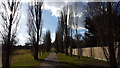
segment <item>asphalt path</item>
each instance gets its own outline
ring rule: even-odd
[[[40,66],[39,68],[61,68],[59,62],[58,63],[58,58],[54,50],[54,48],[52,48],[52,50],[50,54]]]

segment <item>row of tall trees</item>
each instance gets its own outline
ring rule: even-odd
[[[79,13],[76,7],[75,7],[68,5],[64,7],[60,14],[61,15],[58,19],[58,28],[56,32],[56,37],[55,41],[56,45],[56,49],[61,52],[63,52],[67,55],[69,55],[68,52],[68,48],[70,48],[70,54],[72,57],[72,48],[74,44],[78,49],[78,58],[80,58],[81,50],[82,47],[87,47],[99,46],[103,47],[104,52],[105,51],[104,46],[108,46],[108,52],[110,52],[106,55],[105,55],[107,59],[111,66],[111,68],[117,68],[116,52],[116,48],[120,45],[116,44],[119,43],[119,34],[120,32],[119,27],[120,23],[119,17],[120,19],[120,13],[119,6],[120,6],[119,2],[88,2],[86,6],[86,10],[84,12],[84,18],[85,28],[88,30],[85,32],[85,36],[81,38],[81,34],[78,32],[79,22],[80,24],[79,20],[78,22],[79,18],[77,18],[77,13]],[[119,52],[118,50],[118,55],[120,55]],[[76,8],[76,12],[75,10],[74,8]],[[75,29],[72,28],[75,27]]]
[[[17,43],[16,36],[18,25],[20,18],[21,14],[20,13],[20,9],[21,3],[22,2],[13,0],[9,0],[5,2],[2,2],[2,7],[4,10],[2,14],[1,15],[3,21],[2,25],[3,27],[3,31],[0,31],[3,41],[2,42],[2,64],[3,68],[10,68],[10,61],[12,52],[13,48],[12,50],[13,45],[15,45]],[[32,2],[29,7],[29,9],[30,13],[29,11],[30,20],[29,18],[28,29],[29,27],[28,32],[30,37],[29,39],[31,43],[32,46],[33,44],[33,48],[32,50],[34,59],[38,59],[38,47],[40,39],[42,32],[42,27],[41,16],[41,12],[42,2]]]
[[[108,59],[109,64],[110,62],[111,68],[117,68],[116,52],[115,54],[116,50],[116,47],[119,46],[115,44],[118,42],[119,42],[119,37],[120,29],[119,31],[120,25],[120,19],[119,21],[120,15],[119,9],[120,5],[119,2],[112,3],[110,2],[98,2],[96,3],[88,3],[86,11],[85,26],[87,30],[88,28],[88,30],[85,34],[85,35],[87,39],[88,40],[93,42],[94,39],[96,41],[94,41],[95,43],[93,44],[100,46],[108,46],[108,52],[109,50]]]
[[[10,68],[10,64],[11,56],[13,51],[12,47],[18,42],[18,39],[16,39],[17,34],[17,30],[21,15],[20,11],[21,5],[21,1],[11,0],[6,0],[8,1],[1,2],[3,11],[1,14],[1,16],[3,23],[1,24],[3,28],[2,29],[0,32],[2,39],[2,68]],[[32,45],[32,54],[35,60],[39,59],[38,58],[38,56],[39,46],[41,42],[40,38],[41,40],[42,30],[42,26],[43,24],[41,20],[42,18],[42,8],[43,2],[34,1],[34,2],[29,3],[28,6],[28,24],[27,22],[28,29],[29,41],[29,45]],[[45,37],[44,42],[46,46],[46,51],[48,52],[50,50],[51,46],[51,44],[50,31],[47,31]]]
[[[78,32],[79,25],[78,18],[79,20],[78,13],[78,8],[79,8],[76,4],[78,3],[76,3],[72,5],[65,5],[62,10],[60,14],[60,17],[58,19],[58,27],[56,33],[55,44],[57,45],[55,45],[58,52],[62,52],[63,54],[63,52],[67,55],[69,55],[68,51],[68,47],[70,50],[70,56],[72,56],[72,51],[73,47],[77,47],[78,49],[78,53],[80,49],[81,34],[79,33]],[[78,55],[78,58],[80,58],[79,55],[80,57],[80,52]]]
[[[59,23],[58,21],[58,27],[56,33],[55,45],[58,52],[60,51],[61,52],[65,52],[66,55],[68,55],[68,50],[69,44],[68,43],[70,42],[68,38],[69,38],[69,34],[68,23],[68,16],[69,16],[67,12],[69,11],[68,8],[68,6],[65,6],[61,12],[61,14],[59,15],[61,15],[58,19]]]

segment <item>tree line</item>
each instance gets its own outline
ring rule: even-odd
[[[65,55],[69,55],[68,50],[69,47],[70,49],[70,56],[72,56],[72,50],[73,48],[77,48],[78,50],[78,58],[79,60],[82,52],[82,48],[85,47],[98,46],[105,47],[103,46],[108,46],[108,48],[109,54],[107,55],[108,59],[108,62],[111,66],[111,68],[116,68],[118,67],[117,62],[116,54],[115,52],[117,47],[119,47],[120,45],[116,43],[119,43],[119,39],[120,35],[119,36],[120,29],[119,25],[120,19],[120,13],[119,6],[120,6],[119,2],[98,2],[94,3],[88,2],[85,8],[86,8],[85,12],[84,13],[84,20],[85,28],[88,30],[85,32],[85,36],[82,36],[79,32],[79,25],[80,23],[78,15],[79,11],[78,10],[79,6],[76,6],[80,3],[75,3],[75,5],[65,5],[62,10],[58,19],[58,27],[56,32],[56,36],[54,44],[56,49],[57,49],[57,52],[61,52],[67,54]],[[16,35],[17,37],[17,28],[20,18],[21,15],[19,11],[20,10],[21,2],[15,2],[15,0],[10,1],[8,0],[8,2],[2,2],[2,6],[4,9],[4,13],[1,14],[2,19],[3,21],[2,25],[3,29],[3,31],[0,31],[2,38],[2,64],[3,68],[10,68],[10,61],[12,52],[12,48],[17,42]],[[31,51],[32,49],[32,54],[35,60],[36,60],[40,59],[38,58],[39,46],[41,42],[42,30],[42,26],[43,24],[41,16],[42,16],[42,8],[43,2],[34,2],[36,1],[29,3],[28,10],[28,18],[29,16],[27,27],[28,25],[28,33],[30,37],[29,38],[29,44],[32,46]],[[44,40],[43,42],[46,48],[45,48],[47,52],[49,52],[51,47],[51,42],[50,33],[49,29],[44,36],[43,38]],[[120,54],[120,47],[118,50],[119,56]]]
[[[0,32],[2,39],[2,68],[10,68],[10,60],[11,60],[14,49],[15,48],[19,48],[23,46],[16,47],[16,45],[18,42],[17,35],[18,31],[17,28],[18,30],[18,25],[21,18],[21,12],[20,14],[21,5],[22,5],[21,1],[11,0],[7,0],[6,2],[2,2],[1,5],[4,11],[5,12],[1,13],[1,17],[3,21],[3,23],[1,24],[3,28],[4,29],[0,31]],[[28,40],[25,47],[27,47],[28,50],[30,48],[34,59],[37,60],[39,59],[38,54],[39,50],[41,46],[40,47],[42,40],[41,42],[42,30],[43,23],[42,20],[42,8],[43,2],[33,1],[35,2],[32,2],[28,3],[28,21],[27,25],[28,29],[27,32],[29,36]],[[45,48],[44,48],[46,52],[49,52],[51,47],[51,38],[50,36],[51,32],[49,31],[48,30],[44,36],[44,40],[43,38],[44,42],[43,43]],[[27,46],[31,45],[30,46],[30,47]]]
[[[83,13],[84,15],[83,21],[82,23],[85,25],[85,29],[86,29],[84,36],[81,35],[78,30],[79,25],[81,22],[81,21],[77,21],[80,19],[77,16],[78,12],[77,7],[79,7],[80,6],[75,7],[73,7],[77,5],[77,3],[74,5],[67,5],[64,7],[63,8],[58,19],[58,27],[56,33],[55,46],[58,52],[61,52],[66,54],[72,56],[72,51],[73,47],[77,48],[78,50],[78,58],[79,60],[82,52],[82,49],[80,48],[87,47],[96,47],[98,46],[103,47],[103,50],[106,51],[106,49],[104,49],[104,46],[108,46],[108,54],[107,52],[106,57],[108,62],[111,66],[111,68],[116,68],[118,67],[119,59],[120,59],[119,56],[117,61],[116,54],[116,49],[118,46],[118,55],[120,55],[119,39],[120,25],[120,12],[119,7],[120,9],[120,3],[118,2],[88,2]],[[68,54],[68,47],[70,50],[70,54]],[[75,29],[72,27],[75,26]],[[75,10],[76,8],[76,12]],[[69,15],[68,13],[69,11]]]

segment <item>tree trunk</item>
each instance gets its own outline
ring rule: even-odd
[[[64,53],[63,41],[61,43],[61,53]]]
[[[13,19],[11,14],[10,17],[10,21],[9,19],[10,23],[9,28],[8,32],[9,30],[8,34],[8,38],[6,43],[3,44],[7,44],[3,46],[6,48],[3,48],[3,53],[4,53],[2,57],[4,57],[3,62],[3,68],[10,68],[10,57],[11,47],[10,43],[11,35],[12,21]]]
[[[3,43],[2,50],[2,68],[10,68],[10,60],[9,62],[10,58],[10,51],[9,53],[10,49],[9,50],[8,45],[4,45]]]
[[[59,40],[55,41],[55,47],[57,50],[57,52],[59,52],[58,41]]]
[[[80,59],[80,49],[78,47],[78,59]]]
[[[90,49],[90,53],[92,58],[93,56],[93,55],[92,52],[93,54],[92,48],[91,46]]]
[[[82,57],[82,48],[78,48],[78,58],[79,60],[81,55]]]
[[[107,49],[104,47],[102,47],[103,52],[105,57],[107,61],[108,63],[109,61],[109,53],[107,52],[108,48]]]
[[[115,53],[114,43],[111,41],[110,40],[109,47],[109,52],[110,56],[109,59],[110,57],[110,62],[111,68],[118,68],[117,65],[117,63]]]
[[[79,44],[79,40],[77,38],[77,45],[76,43],[78,50],[78,59],[80,59],[80,48],[78,42]]]
[[[120,64],[120,45],[118,48],[118,64]]]
[[[35,49],[34,52],[34,59],[37,60],[38,60],[38,52],[39,40],[39,26],[38,28],[39,25],[40,24],[36,25],[37,27],[37,42],[35,42],[34,49]],[[38,20],[37,21],[38,23]]]
[[[71,30],[71,34],[70,45],[70,55],[72,58],[72,51],[73,47],[72,49],[73,45],[72,47],[73,43],[72,38],[72,28]]]
[[[109,47],[109,52],[110,56],[109,59],[110,57],[110,62],[111,68],[118,68],[117,65],[116,57],[115,52],[114,44],[112,32],[113,32],[112,27],[112,22],[114,22],[110,19],[112,19],[111,15],[112,11],[112,7],[110,6],[112,6],[111,2],[108,2],[107,5],[108,11],[107,9],[108,13],[108,27],[107,31],[108,35],[107,33],[108,40],[106,41],[109,43],[107,43]]]
[[[66,48],[66,54],[68,57],[68,48]]]
[[[66,36],[65,43],[65,54],[68,55],[68,38]]]
[[[9,53],[7,49],[8,49],[8,45],[4,45],[3,43],[2,50],[2,68],[10,68],[9,57]]]
[[[38,52],[39,40],[39,31],[38,29],[37,36],[37,41],[35,45],[34,46],[34,56],[33,56],[36,61],[38,58]]]
[[[35,46],[34,58],[36,60],[38,60],[38,45]]]
[[[72,58],[72,44],[70,44],[70,55]]]

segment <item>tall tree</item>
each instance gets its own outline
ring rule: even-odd
[[[63,8],[62,13],[63,13],[63,17],[62,21],[64,26],[64,30],[63,35],[64,39],[65,53],[67,56],[68,54],[69,43],[68,45],[69,41],[70,43],[70,39],[73,37],[70,38],[70,32],[72,33],[72,27],[73,19],[72,20],[73,16],[72,13],[73,15],[72,6],[68,5],[67,5]],[[70,44],[70,49],[72,47]],[[71,33],[71,37],[72,35]]]
[[[109,51],[110,57],[109,56],[110,60],[111,68],[117,68],[117,62],[115,53],[115,49],[114,46],[115,48],[113,36],[111,35],[115,34],[112,32],[114,32],[112,28],[113,28],[112,24],[113,26],[113,21],[111,20],[112,18],[112,7],[110,6],[112,6],[110,2],[107,3],[108,13],[108,27],[110,29],[106,32],[108,32],[108,41],[109,39],[108,43],[109,47]],[[111,30],[112,30],[112,31],[111,32]]]
[[[56,33],[56,36],[58,36],[58,37],[56,37],[56,40],[59,40],[60,39],[60,34],[57,33],[61,32],[61,36],[62,37],[61,40],[63,40],[64,42],[63,41],[64,49],[65,49],[65,54],[68,55],[68,47],[69,47],[67,43],[68,43],[68,40],[67,37],[68,37],[68,26],[67,26],[67,23],[68,23],[68,14],[67,13],[68,12],[68,8],[66,6],[65,7],[64,6],[60,14],[61,15],[60,18],[58,18],[59,22],[58,22],[59,24],[58,24],[58,28]],[[58,38],[58,39],[57,39]]]
[[[70,44],[69,43],[70,52],[70,56],[72,56],[73,43],[73,27],[75,23],[75,19],[74,14],[75,13],[74,8],[74,4],[69,6],[69,12],[70,10],[69,15],[69,19],[68,24],[69,22],[68,26],[70,34],[68,35],[70,36],[69,40]]]
[[[46,51],[49,52],[51,48],[51,34],[49,29],[44,36],[44,42],[43,42],[46,48]]]
[[[78,59],[80,59],[80,52],[81,46],[80,48],[81,44],[80,46],[80,40],[82,35],[79,33],[78,32],[80,26],[79,25],[80,23],[78,15],[79,17],[79,11],[78,13],[79,9],[78,3],[75,3],[72,8],[75,8],[71,10],[74,12],[70,13],[73,15],[70,16],[70,20],[72,20],[70,24],[72,26],[70,27],[72,32],[73,27],[74,28],[75,34],[75,38],[76,44],[78,51]],[[72,37],[72,33],[71,32],[71,37]],[[71,50],[72,50],[72,49],[71,48]],[[71,53],[72,53],[72,52],[71,51]]]
[[[30,3],[30,5],[29,5],[29,14],[30,14],[31,18],[32,21],[31,22],[28,22],[29,24],[27,24],[33,28],[27,27],[30,28],[30,29],[27,30],[29,31],[29,34],[31,36],[32,42],[35,43],[33,44],[33,56],[36,61],[38,59],[38,52],[39,50],[38,50],[39,42],[40,42],[41,34],[42,33],[42,22],[41,22],[41,19],[42,19],[42,8],[41,9],[43,2],[34,1],[34,2]],[[32,31],[32,30],[34,30]],[[31,34],[31,35],[30,34]]]
[[[21,3],[17,1],[16,3],[15,0],[7,0],[6,2],[2,2],[2,7],[4,10],[4,11],[1,15],[3,22],[2,27],[3,25],[3,31],[0,31],[3,41],[2,42],[2,67],[5,68],[10,68],[10,60],[12,49],[11,49],[14,44],[16,43],[16,38],[15,40],[16,37],[17,29],[21,14],[20,13],[20,9]]]
[[[63,38],[64,34],[64,21],[63,12],[61,10],[60,17],[58,19],[58,27],[57,28],[55,41],[56,45],[56,49],[59,51],[63,53],[64,51],[64,47],[63,42],[64,42]],[[59,48],[58,49],[58,47],[59,47]],[[60,49],[61,50],[59,50],[59,49]]]
[[[75,18],[79,18],[76,16],[78,16],[78,12],[77,11],[79,10],[76,10],[75,12],[74,7],[77,7],[73,5],[75,4],[71,5],[65,5],[62,10],[60,14],[61,16],[58,18],[59,22],[57,31],[56,35],[57,37],[56,38],[56,40],[60,40],[61,39],[57,39],[57,38],[61,38],[59,37],[63,38],[64,44],[65,49],[64,47],[65,51],[65,54],[68,55],[68,49],[70,46],[70,56],[72,56],[72,52],[73,42],[73,36],[72,38],[73,34],[73,27],[80,27],[78,26],[78,22],[76,21],[77,19]],[[61,36],[60,34],[61,31]],[[77,26],[76,25],[77,23]]]
[[[54,44],[54,46],[57,51],[55,52],[60,52],[59,46],[58,42],[59,44],[59,41],[58,32],[56,32]]]
[[[55,45],[57,50],[57,52],[62,52],[63,48],[62,39],[61,34],[59,30],[57,30],[56,35],[55,41]]]

